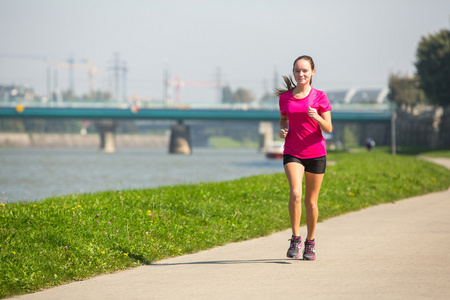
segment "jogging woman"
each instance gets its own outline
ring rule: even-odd
[[[289,210],[292,232],[292,236],[287,254],[291,258],[299,258],[302,244],[300,233],[300,228],[302,192],[302,181],[305,176],[305,195],[304,200],[306,212],[306,220],[307,232],[303,254],[303,260],[312,260],[316,259],[315,248],[315,232],[318,216],[318,198],[326,167],[326,145],[322,132],[331,133],[333,128],[331,118],[331,106],[327,96],[324,92],[312,88],[312,78],[316,72],[312,57],[304,55],[294,61],[293,68],[294,82],[291,77],[283,76],[286,85],[285,89],[277,89],[276,93],[279,97],[279,103],[281,116],[279,136],[285,140],[283,157],[284,169],[290,186]]]

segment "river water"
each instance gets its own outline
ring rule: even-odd
[[[225,181],[253,175],[283,172],[282,162],[278,160],[269,160],[255,149],[217,149],[203,148],[193,149],[193,154],[188,156],[169,154],[166,149],[121,149],[113,154],[103,153],[96,149],[0,149],[0,200],[4,202],[33,201],[38,200],[51,196],[57,196],[78,193],[86,193],[105,190],[119,190],[137,188],[147,188],[170,185]]]

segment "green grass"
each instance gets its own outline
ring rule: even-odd
[[[418,155],[434,157],[439,157],[450,158],[450,151],[447,149],[431,149],[428,147],[422,147],[413,146],[409,147],[399,147],[397,150],[397,154],[404,155]]]
[[[39,202],[0,205],[0,266],[0,297],[27,293],[69,282],[157,261],[166,258],[195,252],[217,246],[267,235],[290,227],[287,208],[288,194],[288,184],[284,173],[256,176],[226,182],[208,183],[136,190],[115,191],[50,198]],[[392,156],[381,151],[368,153],[331,153],[328,158],[337,162],[335,166],[328,167],[319,201],[320,221],[377,204],[391,202],[408,197],[447,189],[450,185],[450,170],[410,156]]]
[[[438,150],[436,151],[426,151],[419,154],[423,156],[433,157],[450,158],[450,151],[444,150]]]
[[[257,143],[248,139],[247,139],[243,141],[238,141],[233,139],[229,137],[222,137],[218,136],[216,137],[210,137],[209,142],[211,147],[216,148],[247,148],[256,149],[258,145],[257,144]]]

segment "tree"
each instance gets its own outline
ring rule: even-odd
[[[96,90],[90,93],[82,95],[81,97],[76,95],[73,91],[69,90],[66,90],[61,92],[63,100],[111,100],[112,96],[110,92],[106,91]]]
[[[233,93],[230,87],[228,85],[222,88],[222,103],[232,103],[236,102],[234,100]]]
[[[25,127],[21,119],[14,119],[4,118],[0,118],[0,132],[23,132],[25,131]]]
[[[232,104],[239,103],[250,103],[254,101],[255,99],[252,93],[248,90],[243,88],[238,88],[234,94],[229,86],[225,86],[222,90],[222,103],[228,103]]]
[[[78,99],[78,98],[73,91],[69,89],[69,90],[62,91],[61,93],[62,99],[67,100],[71,100]]]
[[[234,96],[236,103],[250,103],[254,101],[255,99],[251,92],[249,90],[242,88],[238,88],[236,92],[235,91]]]
[[[391,74],[389,78],[389,89],[390,91],[388,97],[392,102],[399,104],[404,104],[413,105],[420,104],[426,102],[425,94],[424,94],[423,90],[419,88],[419,81],[418,77],[407,76],[399,74]]]
[[[416,56],[417,60],[415,65],[416,65],[417,74],[420,79],[420,86],[423,90],[431,103],[439,105],[450,105],[450,31],[445,29],[444,29],[435,34],[431,34],[427,37],[422,37],[417,49]]]
[[[82,99],[85,100],[111,100],[112,98],[112,97],[111,93],[106,91],[97,90],[95,91],[91,92],[93,93],[83,95]]]

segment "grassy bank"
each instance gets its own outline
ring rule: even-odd
[[[257,142],[247,139],[242,141],[238,141],[233,139],[229,137],[222,137],[218,136],[220,137],[212,137],[209,139],[210,147],[215,148],[243,148],[256,149],[259,147],[258,146]]]
[[[2,246],[0,250],[0,297],[36,291],[40,289],[109,272],[154,262],[166,258],[194,252],[232,242],[258,237],[289,228],[289,218],[287,209],[288,187],[285,175],[281,173],[249,177],[233,181],[135,190],[115,191],[51,198],[34,203],[5,204],[0,206],[0,238]],[[319,202],[320,221],[335,216],[381,203],[390,202],[408,197],[446,189],[450,186],[450,171],[411,156],[394,156],[379,152],[366,153],[342,153],[329,155],[337,164],[328,168],[323,185]]]

